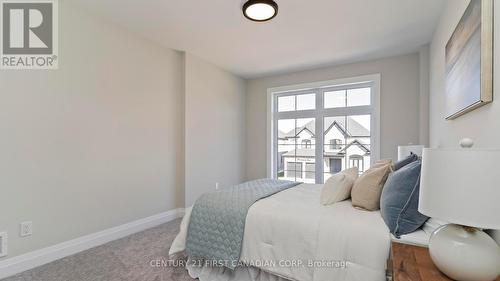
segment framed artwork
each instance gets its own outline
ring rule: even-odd
[[[453,33],[446,46],[446,119],[450,120],[458,117],[488,103],[492,102],[493,98],[493,0],[471,0],[469,5],[463,15]]]

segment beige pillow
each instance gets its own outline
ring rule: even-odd
[[[358,176],[358,168],[354,167],[343,171],[332,176],[326,181],[322,189],[320,200],[321,204],[328,205],[348,199],[350,196],[352,187],[355,181]]]
[[[383,186],[391,170],[392,164],[392,160],[380,160],[374,165],[360,176],[355,182],[351,191],[352,203],[353,206],[372,211],[380,209],[380,198]]]

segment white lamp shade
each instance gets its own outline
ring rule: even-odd
[[[428,216],[440,219],[456,224],[487,229],[500,229],[500,171],[499,167],[500,157],[500,150],[480,150],[463,148],[455,150],[433,149],[423,149],[419,206],[419,212]]]
[[[411,153],[415,154],[420,157],[422,156],[422,152],[424,147],[423,145],[406,145],[402,146],[398,146],[398,160],[402,160],[409,156]]]

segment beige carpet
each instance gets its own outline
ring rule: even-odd
[[[184,268],[161,266],[151,266],[151,260],[168,260],[168,250],[179,229],[180,219],[144,231],[62,259],[2,280],[0,281],[189,281],[193,280]]]

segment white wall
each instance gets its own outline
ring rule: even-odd
[[[457,147],[460,139],[464,137],[470,137],[474,139],[476,146],[483,147],[500,148],[500,104],[498,92],[500,85],[500,72],[494,71],[494,96],[497,100],[492,103],[475,110],[454,120],[450,121],[445,120],[445,115],[444,111],[445,103],[445,46],[468,4],[470,0],[455,0],[448,2],[442,16],[431,45],[431,96],[430,105],[431,109],[430,116],[431,120],[430,135],[431,145],[434,147]],[[495,43],[494,50],[494,70],[500,69],[500,45]],[[500,31],[500,21],[495,21],[495,40],[498,36]],[[500,5],[495,5],[495,18],[500,14]]]
[[[475,146],[483,148],[500,148],[500,102],[498,92],[500,88],[500,72],[495,70],[500,69],[500,44],[494,44],[494,99],[493,103],[482,107],[451,121],[445,121],[445,46],[460,19],[470,0],[454,0],[447,3],[431,44],[430,53],[431,62],[430,67],[430,87],[431,91],[430,104],[430,142],[432,147],[458,147],[459,140],[464,137],[474,138]],[[495,19],[494,35],[495,39],[494,42],[497,42],[500,34],[500,21]],[[494,12],[495,18],[499,18],[500,14],[500,5],[495,5]]]
[[[185,150],[186,154],[185,165],[186,180],[185,201],[186,206],[192,205],[199,196],[203,193],[215,190],[215,183],[218,182],[222,187],[239,183],[245,179],[245,81],[240,78],[190,54],[186,54],[186,69],[185,73],[186,85],[185,108]]]
[[[405,55],[358,63],[299,72],[250,80],[247,83],[246,107],[247,121],[247,145],[246,150],[247,164],[246,175],[247,179],[261,178],[266,177],[266,151],[267,89],[276,87],[304,83],[337,79],[377,73],[381,73],[381,157],[397,159],[397,145],[412,143],[418,143],[420,138],[420,88],[419,53]]]
[[[156,46],[68,5],[68,1],[59,1],[60,62],[58,71],[0,71],[0,231],[7,230],[9,234],[9,258],[24,253],[155,214],[183,206],[183,57],[181,53]],[[33,236],[24,238],[18,238],[18,222],[33,220]]]
[[[429,121],[430,115],[429,109],[430,89],[430,72],[429,74],[430,66],[430,45],[423,46],[419,52],[420,78],[420,91],[419,114],[419,144],[429,147],[429,129],[430,125]]]

